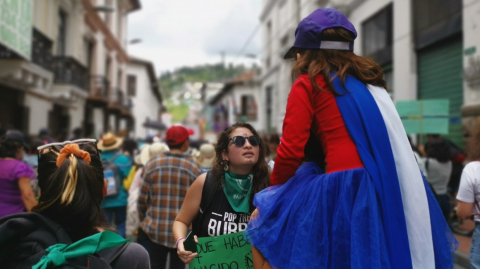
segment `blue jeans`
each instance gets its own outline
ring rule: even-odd
[[[103,208],[104,213],[109,224],[109,225],[113,225],[113,220],[117,230],[118,234],[124,238],[126,237],[126,207],[124,206],[122,207],[117,207]]]
[[[472,242],[470,252],[470,260],[471,268],[474,269],[480,269],[480,223],[476,221],[475,225],[475,229],[472,238]]]

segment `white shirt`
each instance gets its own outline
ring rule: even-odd
[[[462,173],[461,178],[459,189],[457,196],[457,200],[467,203],[474,203],[473,211],[472,214],[479,214],[480,211],[477,205],[476,201],[480,201],[480,161],[474,161],[467,164],[464,168]],[[475,221],[480,223],[480,216],[475,216]]]
[[[431,185],[437,195],[443,195],[447,193],[447,186],[449,182],[452,169],[452,163],[453,162],[449,161],[442,163],[437,160],[433,158],[427,158],[425,161],[425,165],[426,167],[428,162],[428,167],[427,169],[428,173],[427,180]]]

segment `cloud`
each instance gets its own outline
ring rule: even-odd
[[[174,0],[167,0],[159,1],[150,0],[142,2],[142,9],[129,15],[128,30],[128,39],[140,38],[143,42],[128,46],[128,54],[153,61],[157,72],[161,72],[174,69],[183,66],[189,66],[207,63],[215,63],[220,61],[220,51],[224,51],[231,57],[226,57],[228,61],[247,62],[252,60],[234,57],[245,43],[258,22],[262,2],[258,0],[184,0],[180,1]],[[246,51],[256,53],[260,47],[259,41],[260,33],[257,33],[256,38],[249,45]]]
[[[259,52],[260,48],[260,30],[257,29],[259,22],[258,16],[259,10],[258,5],[260,1],[253,2],[242,1],[237,3],[230,11],[227,17],[217,23],[214,28],[210,31],[208,37],[205,41],[204,47],[207,53],[210,54],[218,55],[220,51],[224,51],[228,55],[237,56],[239,52],[246,53],[251,53],[255,54]],[[252,34],[254,35],[250,41],[249,39]],[[252,16],[256,19],[251,19]],[[246,46],[245,49],[241,51]]]

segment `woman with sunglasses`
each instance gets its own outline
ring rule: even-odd
[[[69,244],[73,243],[91,248],[96,234],[100,239],[108,237],[112,240],[122,244],[126,242],[117,234],[110,233],[110,237],[101,233],[110,230],[100,205],[106,193],[106,183],[104,179],[103,168],[99,153],[94,139],[82,139],[80,140],[49,144],[38,147],[38,183],[40,190],[39,204],[32,209],[33,213],[12,215],[0,220],[0,229],[2,236],[0,243],[0,262],[8,268],[29,268],[38,263],[46,262],[48,266],[39,268],[51,268],[51,262],[56,264],[63,259],[57,258],[62,256],[81,259],[76,261],[68,260],[63,262],[78,264],[85,267],[94,266],[89,260],[81,260],[85,255],[84,251],[79,251],[68,253],[68,249],[58,248],[61,253],[53,254],[50,258],[50,252],[63,244]],[[110,265],[114,268],[150,268],[148,253],[138,244],[130,243],[124,248],[119,248],[118,256]],[[111,243],[99,241],[96,245],[100,246]],[[93,255],[97,251],[88,253]],[[55,242],[60,239],[64,242]]]
[[[188,227],[193,223],[193,234],[199,237],[215,236],[243,231],[246,227],[254,207],[252,203],[254,195],[269,185],[269,173],[267,164],[265,160],[265,146],[254,128],[249,123],[236,123],[229,127],[221,133],[215,149],[216,155],[212,169],[207,173],[200,175],[194,182],[188,191],[180,211],[175,220],[173,227],[173,234],[177,242],[177,252],[181,260],[186,263],[190,263],[197,254],[185,250],[183,243],[187,234]],[[203,190],[206,184],[215,189],[209,202],[200,211],[201,201],[205,199]],[[234,220],[229,222],[223,220],[226,213],[237,216]],[[226,225],[236,229],[226,231]],[[211,229],[214,223],[216,229]]]
[[[355,28],[341,12],[330,8],[320,8],[301,21],[296,29],[294,46],[286,53],[285,58],[296,58],[292,72],[294,82],[290,92],[283,124],[283,132],[271,178],[272,187],[257,194],[254,203],[259,213],[251,221],[246,231],[252,243],[272,266],[284,269],[293,268],[453,268],[452,256],[456,242],[429,187],[419,170],[400,119],[386,88],[381,67],[369,58],[354,55],[353,50],[354,40],[357,34]],[[324,154],[325,166],[319,166],[313,162],[302,163],[307,142],[311,136],[321,142],[315,150]],[[265,264],[256,264],[255,268],[262,268]]]

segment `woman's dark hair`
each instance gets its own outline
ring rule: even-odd
[[[272,133],[269,138],[268,143],[271,143],[279,145],[280,143],[280,138],[278,134],[276,133]]]
[[[61,225],[65,228],[72,240],[75,241],[97,233],[97,228],[101,227],[108,230],[108,225],[105,219],[101,206],[103,198],[103,189],[104,183],[103,168],[99,153],[95,144],[79,144],[80,149],[89,152],[91,159],[90,165],[84,160],[71,154],[57,168],[56,161],[59,152],[51,148],[47,153],[40,154],[38,166],[38,182],[41,192],[38,205],[31,210],[34,212],[40,213]]]
[[[248,123],[238,122],[225,129],[220,135],[217,144],[215,148],[216,154],[211,171],[213,174],[217,175],[217,180],[216,185],[221,187],[225,172],[224,167],[225,164],[222,158],[222,153],[224,152],[228,153],[229,144],[230,140],[230,134],[238,128],[246,128],[250,130],[254,135],[258,136],[257,131]],[[265,159],[265,147],[264,142],[260,138],[259,150],[259,154],[257,163],[253,166],[252,170],[253,178],[253,182],[252,191],[249,200],[252,207],[253,207],[253,199],[254,195],[265,188],[269,186],[270,178],[269,169]]]
[[[451,157],[450,156],[450,147],[447,141],[443,139],[436,139],[438,140],[433,140],[428,142],[425,146],[425,151],[427,155],[427,157],[436,159],[438,161],[442,163],[444,163],[450,161]]]
[[[356,55],[352,51],[336,50],[313,50],[299,49],[297,52],[301,54],[301,58],[296,60],[291,73],[294,81],[300,74],[308,74],[311,82],[315,89],[324,90],[317,84],[316,77],[318,74],[322,74],[326,82],[329,89],[336,95],[340,95],[334,88],[332,82],[335,77],[340,77],[343,86],[348,75],[355,77],[364,83],[382,87],[386,89],[387,85],[383,78],[383,69],[375,62],[368,58]],[[333,28],[324,30],[321,34],[322,40],[337,41],[353,42],[354,38],[352,33],[342,28]],[[331,72],[337,73],[333,78],[329,76]]]
[[[17,154],[19,148],[23,147],[22,143],[14,140],[5,139],[0,141],[0,158],[16,158],[16,152]]]

